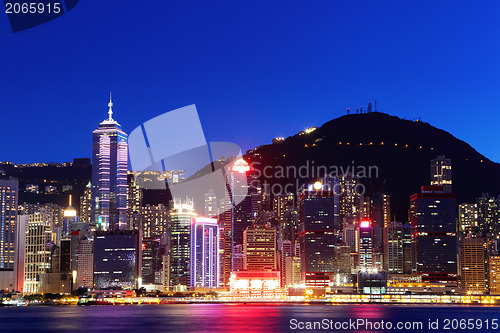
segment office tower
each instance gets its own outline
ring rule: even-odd
[[[232,204],[232,246],[243,244],[243,233],[246,228],[253,225],[256,221],[258,213],[258,207],[260,199],[259,189],[253,186],[256,176],[255,172],[251,170],[247,162],[240,158],[234,162],[230,175],[231,188],[234,192],[231,192]]]
[[[7,180],[0,179],[0,257],[0,269],[14,269],[14,262],[15,234],[18,206],[18,180],[14,178],[11,178]]]
[[[285,258],[284,263],[285,261],[284,270],[284,286],[297,286],[301,284],[301,261],[300,257],[291,256]]]
[[[470,204],[464,203],[459,206],[458,216],[459,224],[459,230],[461,234],[465,236],[469,234],[475,235],[479,235],[478,220],[478,212],[476,204]]]
[[[334,245],[334,270],[336,274],[347,274],[351,273],[351,250],[350,246],[340,245]]]
[[[491,294],[500,294],[500,255],[490,255],[488,261],[488,272],[489,270],[488,278],[489,290]]]
[[[181,199],[175,198],[174,201],[173,209],[170,214],[171,233],[170,242],[171,253],[170,254],[170,287],[182,286],[181,288],[190,286],[191,282],[190,269],[191,271],[191,226],[194,221],[195,216],[193,202],[188,199],[183,203]]]
[[[142,189],[136,180],[133,172],[129,171],[127,174],[127,210],[128,228],[129,230],[136,229],[140,229],[140,212],[142,205],[143,193]],[[145,235],[143,233],[144,237],[150,237]]]
[[[360,220],[361,216],[361,198],[358,187],[360,183],[358,177],[349,173],[348,174],[338,177],[327,179],[327,187],[334,196],[334,226],[335,230],[343,230],[346,224],[353,223]]]
[[[430,166],[431,176],[431,185],[437,185],[442,186],[445,193],[452,193],[452,168],[450,159],[446,159],[444,155],[438,155],[437,159],[431,160]]]
[[[154,284],[156,275],[161,269],[160,243],[159,240],[149,237],[144,237],[142,241],[142,284]]]
[[[92,186],[90,180],[89,182],[86,186],[83,194],[80,198],[80,212],[79,217],[80,221],[86,224],[91,224],[92,208]]]
[[[330,275],[334,273],[334,267],[333,263],[334,253],[334,196],[330,194],[325,194],[321,192],[303,191],[299,200],[299,219],[301,227],[300,238],[300,252],[302,272],[302,281],[308,286],[314,286],[323,287],[328,286]]]
[[[358,253],[359,245],[359,231],[358,227],[356,223],[346,223],[343,229],[343,237],[342,237],[344,244],[345,244],[350,247],[351,251],[351,253]]]
[[[128,157],[128,137],[121,127],[112,117],[113,112],[112,109],[113,104],[110,97],[108,118],[99,124],[99,128],[93,131],[92,172],[92,224],[101,230],[106,230],[125,229],[127,225],[126,215],[127,211],[127,179]]]
[[[295,240],[295,218],[297,214],[295,207],[295,202],[293,193],[287,193],[285,194],[278,194],[274,196],[273,203],[273,210],[274,216],[277,222],[280,227],[280,236],[282,240],[288,240],[292,241]]]
[[[422,280],[425,282],[444,282],[457,283],[457,251],[456,230],[455,207],[455,196],[451,193],[445,193],[442,186],[431,185],[429,186],[422,186],[421,193],[417,193],[411,196],[410,201],[410,222],[412,230],[413,273],[422,274]]]
[[[359,224],[359,261],[361,270],[367,270],[373,268],[373,230],[371,221],[367,220],[362,220]]]
[[[461,287],[465,289],[466,291],[474,293],[484,293],[486,290],[486,255],[484,239],[480,238],[473,238],[469,236],[469,237],[462,239],[460,243],[460,263]]]
[[[136,230],[129,231],[127,230],[109,230],[107,231],[96,231],[94,239],[94,284],[97,289],[114,287],[131,289],[140,287],[139,284],[141,276],[142,242],[140,231]]]
[[[71,241],[70,239],[64,239],[60,241],[59,252],[59,268],[58,273],[71,273],[72,270],[71,265],[72,264]]]
[[[390,196],[386,194],[382,193],[374,193],[372,196],[372,214],[371,216],[373,228],[373,240],[374,254],[378,255],[387,253],[383,245],[387,242],[384,238],[384,228],[389,224],[390,220]],[[386,267],[388,258],[384,254],[384,261],[383,266]]]
[[[54,244],[56,244],[56,237],[52,217],[54,216],[48,211],[43,209],[39,212],[29,215],[26,237],[25,248],[25,257],[24,282],[23,293],[32,294],[38,292],[38,279],[40,275],[48,272],[52,269],[51,264],[52,260],[51,256]]]
[[[245,270],[244,262],[245,264],[243,249],[243,245],[236,245],[233,250],[233,259],[232,257],[233,272],[238,271]]]
[[[216,218],[196,217],[191,226],[191,287],[206,288],[217,288],[219,284],[219,274],[220,270],[219,265],[220,260],[219,255],[219,245],[218,222]]]
[[[147,204],[146,206],[140,208],[140,222],[141,228],[143,232],[144,237],[163,238],[170,232],[169,223],[169,212],[168,207],[162,204],[155,205],[151,205]]]
[[[243,236],[244,269],[253,271],[265,269],[278,270],[277,253],[277,248],[276,229],[256,225],[245,228]]]
[[[70,194],[69,199],[69,204],[67,208],[63,210],[62,236],[63,237],[70,237],[71,235],[71,231],[80,229],[79,222],[79,218],[75,209],[73,208],[72,203],[72,198]]]
[[[478,226],[480,230],[480,234],[485,237],[489,234],[496,235],[500,234],[500,198],[490,197],[488,193],[484,194],[476,200],[477,210],[477,214]]]
[[[15,280],[14,289],[16,291],[22,292],[24,284],[25,263],[26,241],[26,237],[29,218],[29,215],[25,214],[26,215],[18,215],[17,219],[15,237],[15,243],[14,271],[14,276]]]
[[[77,274],[76,288],[82,287],[91,288],[94,286],[94,248],[93,239],[83,239],[79,241],[78,246]]]
[[[220,238],[221,246],[220,244],[221,252],[221,286],[228,288],[230,283],[230,279],[231,273],[235,268],[233,265],[233,260],[234,256],[232,242],[232,208],[231,197],[229,193],[226,193],[224,197],[220,202],[220,213],[219,217],[220,223],[219,228]]]
[[[215,194],[211,188],[208,193],[205,194],[205,204],[204,206],[205,216],[210,217],[214,217],[218,215],[218,202]]]
[[[412,243],[411,225],[407,223],[402,226],[402,236],[403,258],[403,274],[411,274],[412,272],[413,266]]]
[[[403,248],[403,227],[402,223],[398,222],[389,222],[384,229],[384,238],[385,242],[384,247],[384,258],[386,258],[384,267],[382,268],[389,274],[402,274],[403,272],[404,261]],[[410,239],[411,241],[411,234]]]
[[[287,257],[293,257],[294,255],[294,249],[292,245],[292,241],[285,239],[286,240],[281,240],[280,253],[279,267],[281,274],[282,280],[281,278],[282,287],[284,287],[286,282],[285,277],[286,264],[285,262]],[[278,238],[278,244],[280,243],[279,236]]]

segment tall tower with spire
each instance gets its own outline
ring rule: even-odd
[[[126,229],[127,197],[128,144],[128,135],[121,129],[121,125],[113,119],[113,105],[110,92],[110,100],[108,104],[108,118],[100,123],[98,128],[93,131],[92,162],[92,210],[91,223],[101,230],[107,230]]]

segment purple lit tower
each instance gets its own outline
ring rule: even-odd
[[[92,174],[92,224],[101,230],[105,230],[126,229],[127,197],[128,142],[128,135],[121,129],[121,125],[116,122],[112,117],[112,103],[110,95],[108,118],[99,124],[99,128],[93,131]]]

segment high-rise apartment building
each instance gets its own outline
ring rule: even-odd
[[[112,118],[113,113],[112,108],[113,104],[110,97],[108,118],[99,124],[99,128],[93,131],[92,172],[92,224],[96,225],[99,230],[107,230],[126,229],[127,223],[127,180],[128,158],[128,135],[121,129],[121,125]]]

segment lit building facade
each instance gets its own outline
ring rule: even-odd
[[[486,290],[486,250],[484,240],[485,239],[468,237],[460,241],[460,272],[461,278],[460,282],[462,288],[469,292],[476,293],[484,293]]]
[[[24,287],[22,293],[33,294],[38,292],[38,279],[41,274],[48,273],[51,269],[52,257],[51,257],[53,248],[56,242],[56,236],[52,219],[52,215],[43,209],[41,212],[30,214],[25,241]]]
[[[196,288],[217,288],[219,285],[220,261],[218,249],[219,245],[218,222],[216,218],[195,217],[191,227],[191,287]]]
[[[301,195],[299,201],[299,218],[301,229],[299,238],[300,242],[300,252],[302,272],[302,282],[311,287],[326,287],[334,270],[333,257],[334,259],[334,244],[335,240],[334,233],[334,199],[333,195],[326,195],[320,192],[304,191]]]
[[[278,266],[277,259],[277,245],[276,230],[266,226],[254,225],[256,226],[247,227],[244,232],[243,239],[244,269],[255,271],[265,269],[277,270]]]
[[[99,124],[99,128],[93,131],[92,172],[92,214],[91,223],[101,230],[107,230],[126,229],[127,223],[127,180],[128,158],[128,137],[121,127],[112,117],[112,108],[113,104],[110,98],[108,115],[110,117]]]
[[[194,212],[194,207],[192,201],[188,200],[184,203],[179,199],[175,198],[174,201],[174,208],[170,215],[171,232],[170,241],[170,247],[171,251],[170,258],[170,286],[173,288],[180,286],[186,287],[191,285],[191,226],[194,222],[196,215]]]
[[[489,257],[488,262],[488,269],[489,273],[488,276],[489,290],[491,294],[495,294],[498,295],[500,294],[500,255],[493,255]]]
[[[437,159],[431,160],[430,166],[431,178],[431,185],[435,185],[442,186],[445,193],[452,193],[452,168],[451,159],[446,159],[444,155],[438,155]]]
[[[362,220],[359,224],[359,265],[361,270],[367,270],[373,268],[373,227],[371,221],[367,220]]]
[[[403,232],[402,223],[398,222],[389,222],[384,229],[384,240],[386,240],[384,247],[384,256],[386,264],[383,269],[389,274],[403,274],[403,264],[404,260],[403,251]]]
[[[444,192],[442,186],[432,185],[430,186],[422,186],[421,192],[411,196],[410,201],[410,220],[412,229],[412,233],[413,273],[422,274],[422,280],[425,282],[432,282],[457,283],[457,257],[458,259],[457,247],[455,207],[455,198],[454,194]]]
[[[94,239],[94,284],[97,289],[114,287],[131,289],[138,288],[141,276],[142,242],[142,238],[139,231],[135,230],[131,231],[123,230],[110,230],[108,231],[96,231]]]
[[[476,204],[470,204],[464,203],[459,205],[458,215],[459,225],[459,230],[461,234],[465,236],[468,234],[477,235],[479,234],[478,221],[478,212]]]
[[[287,294],[280,287],[280,273],[277,271],[240,271],[232,273],[230,283],[230,291],[233,297],[258,298],[269,298],[267,297],[275,298],[280,296],[284,296]]]
[[[16,223],[18,212],[18,189],[19,185],[17,179],[12,178],[7,180],[0,180],[0,261],[0,269],[14,269],[15,235]]]

